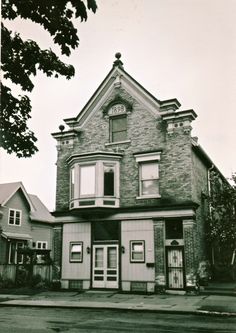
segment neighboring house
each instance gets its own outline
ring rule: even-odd
[[[185,290],[196,286],[196,274],[199,264],[206,256],[204,221],[207,211],[206,196],[208,192],[208,177],[212,162],[199,145],[196,138],[191,137],[192,123],[197,114],[192,110],[179,110],[180,104],[177,99],[161,101],[154,97],[124,70],[118,53],[113,67],[78,116],[65,120],[68,130],[61,125],[60,132],[51,134],[57,141],[58,158],[57,163],[57,189],[55,219],[56,223],[55,236],[58,245],[55,254],[55,259],[58,265],[62,262],[61,275],[62,287],[83,289],[94,288],[111,288],[126,291],[142,291],[153,292],[159,288],[171,290]]]
[[[51,225],[54,220],[54,218],[36,195],[28,194],[21,182],[10,183],[0,184],[0,265],[7,265],[16,266],[24,263],[25,256],[24,251],[26,249],[32,250],[31,252],[39,253],[38,258],[39,264],[42,260],[42,255],[45,253],[49,253],[52,248],[52,234],[53,230]]]

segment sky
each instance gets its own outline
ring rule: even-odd
[[[63,119],[77,116],[88,100],[111,69],[116,52],[121,52],[125,70],[159,100],[177,98],[181,104],[181,110],[193,109],[199,117],[192,123],[193,128],[192,135],[199,137],[199,143],[226,178],[236,171],[236,60],[236,27],[235,23],[236,7],[236,0],[97,0],[98,9],[96,14],[90,13],[87,22],[76,22],[81,45],[68,57],[62,56],[62,60],[73,65],[77,71],[72,80],[49,78],[41,73],[33,78],[34,88],[30,94],[32,109],[32,118],[28,124],[38,139],[39,152],[30,158],[17,158],[0,149],[0,183],[22,181],[28,193],[37,195],[52,212],[55,208],[56,176],[56,164],[57,157],[56,142],[50,134],[58,131],[58,125],[63,124]],[[53,45],[51,37],[40,26],[18,19],[5,24],[12,30],[20,32],[23,39],[35,39],[42,48],[51,47],[59,56],[59,48]],[[16,85],[13,90],[16,95],[21,93]]]

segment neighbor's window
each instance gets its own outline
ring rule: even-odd
[[[70,262],[82,262],[83,256],[83,243],[81,242],[71,242],[70,245]]]
[[[9,212],[9,218],[8,223],[11,225],[17,225],[17,226],[21,225],[21,211],[19,210],[14,209],[10,209]]]
[[[45,241],[37,241],[36,244],[36,248],[39,249],[47,249],[47,242]]]
[[[133,262],[144,262],[145,260],[145,252],[144,241],[131,241],[130,244],[130,261]]]
[[[114,166],[104,165],[104,196],[114,196],[114,181],[115,179],[114,174],[115,174],[114,170]]]
[[[22,264],[23,262],[23,254],[19,252],[20,249],[24,247],[24,242],[15,241],[11,241],[9,244],[9,256],[8,263],[11,264]]]
[[[83,166],[80,166],[80,196],[94,196],[95,194],[95,165],[87,165]]]
[[[140,195],[143,196],[151,196],[159,194],[159,184],[158,186],[159,180],[159,176],[158,163],[155,161],[151,162],[140,163]]]
[[[116,142],[123,141],[127,139],[127,119],[126,115],[122,115],[124,116],[117,116],[110,119],[110,137],[111,135],[110,141],[112,142]]]

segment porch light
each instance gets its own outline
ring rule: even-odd
[[[86,249],[87,254],[90,254],[90,248],[89,245]]]
[[[123,246],[121,246],[121,252],[124,253],[125,253],[125,247]]]

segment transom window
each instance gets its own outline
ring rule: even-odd
[[[70,262],[82,262],[83,260],[83,243],[81,242],[70,242]]]
[[[143,240],[141,241],[131,241],[130,244],[130,261],[133,262],[145,262],[145,245],[144,247],[145,242]]]
[[[9,218],[8,223],[11,225],[15,225],[20,226],[21,224],[21,211],[19,210],[14,209],[10,209],[9,212]]]
[[[127,119],[126,115],[120,115],[122,116],[118,116],[112,117],[110,119],[110,141],[112,142],[116,142],[125,141],[127,138]]]

